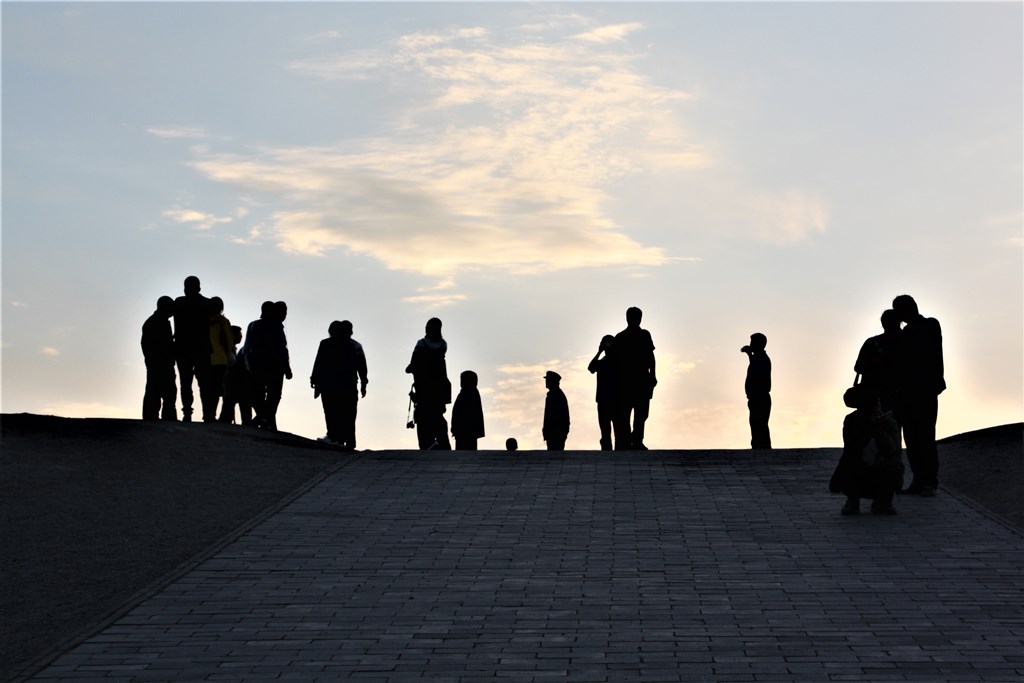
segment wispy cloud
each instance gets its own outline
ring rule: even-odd
[[[46,346],[39,349],[41,355],[52,357],[56,357],[61,355],[61,351],[54,347]]]
[[[147,128],[147,132],[158,137],[177,139],[205,139],[213,137],[203,129],[198,127],[172,126],[155,126]]]
[[[279,208],[270,221],[279,247],[288,252],[320,256],[334,250],[369,255],[391,268],[445,277],[466,269],[497,268],[522,274],[614,265],[659,266],[671,260],[661,247],[644,245],[613,220],[607,211],[612,183],[624,176],[646,170],[699,167],[710,162],[705,150],[689,138],[673,109],[687,94],[658,86],[636,69],[635,57],[622,39],[641,26],[585,27],[577,20],[571,29],[539,29],[524,41],[521,29],[497,35],[485,27],[469,27],[399,36],[388,49],[339,54],[294,61],[288,66],[297,73],[324,80],[374,79],[418,94],[394,118],[391,132],[380,137],[318,147],[267,147],[245,153],[197,153],[192,165],[210,179],[270,196]]]
[[[164,211],[164,215],[176,222],[180,223],[191,224],[196,230],[212,230],[216,225],[230,223],[234,221],[234,217],[230,216],[218,216],[190,209],[174,208]]]

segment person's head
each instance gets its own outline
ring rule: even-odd
[[[438,341],[442,339],[442,321],[437,318],[432,318],[427,321],[425,328],[425,337],[434,341]]]
[[[278,301],[273,304],[274,318],[279,322],[284,322],[287,316],[287,304],[283,301]]]
[[[765,334],[759,333],[753,333],[750,337],[750,346],[753,351],[762,351],[766,348],[767,340]]]
[[[231,329],[233,341],[233,344],[237,345],[242,342],[242,330],[240,326],[231,325]]]
[[[507,439],[505,444],[507,451],[518,451],[518,444],[516,438],[511,437]]]
[[[891,333],[900,331],[901,321],[900,315],[893,309],[886,309],[881,316],[881,324],[885,332]]]
[[[478,376],[474,371],[469,370],[461,372],[460,376],[460,386],[463,388],[476,388],[478,384]]]
[[[642,319],[642,311],[637,307],[629,307],[626,312],[626,317],[627,325],[631,327],[639,326]]]
[[[158,298],[156,312],[169,317],[174,313],[174,300],[169,296],[162,296]]]
[[[194,275],[186,277],[183,284],[184,288],[184,292],[186,295],[197,294],[201,291],[200,279]]]
[[[334,321],[330,324],[328,332],[331,338],[337,338],[346,339],[351,338],[353,331],[352,322],[346,321]]]
[[[613,335],[604,335],[600,343],[600,348],[606,351],[606,352],[613,346],[615,339]]]
[[[551,371],[547,371],[544,377],[545,381],[545,384],[548,389],[560,387],[561,376],[557,372]]]
[[[209,299],[209,304],[211,315],[217,315],[223,313],[224,305],[222,300],[220,297],[214,296]]]
[[[908,322],[916,318],[919,314],[918,308],[916,302],[910,295],[904,294],[898,296],[893,300],[892,309],[898,314],[899,318],[903,322]]]
[[[264,301],[261,306],[261,319],[269,319],[273,318],[274,312],[274,302],[270,301]]]

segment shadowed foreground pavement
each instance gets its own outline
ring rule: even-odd
[[[840,517],[841,497],[827,495],[826,485],[839,451],[823,448],[754,455],[747,452],[661,452],[644,455],[566,454],[360,454],[277,513],[38,674],[39,679],[151,681],[337,680],[750,681],[892,680],[1019,681],[1024,675],[1024,546],[1018,532],[943,492],[933,499],[897,498],[898,517]]]

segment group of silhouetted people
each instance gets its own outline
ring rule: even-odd
[[[842,509],[844,515],[859,514],[861,498],[872,499],[871,511],[880,514],[897,514],[892,502],[894,494],[934,496],[938,485],[938,460],[936,443],[937,397],[945,388],[941,328],[937,320],[922,316],[913,297],[901,294],[881,316],[882,334],[871,337],[864,342],[856,360],[854,385],[843,394],[846,405],[855,410],[845,418],[843,426],[843,452],[829,486],[832,492],[845,494],[847,499]],[[904,470],[901,455],[901,430],[912,475],[911,484],[901,491]]]
[[[292,376],[283,324],[288,312],[285,302],[264,302],[260,319],[250,322],[245,335],[245,344],[239,349],[243,337],[241,328],[230,323],[223,313],[224,303],[219,297],[208,298],[201,294],[200,280],[193,275],[184,280],[184,294],[176,299],[165,296],[159,297],[156,310],[143,325],[141,342],[147,370],[147,379],[143,402],[143,419],[177,420],[175,367],[180,384],[182,422],[192,422],[194,398],[193,383],[199,387],[202,421],[235,423],[236,407],[240,424],[276,430],[276,412],[281,399],[283,380]]]
[[[912,296],[900,295],[881,316],[883,333],[865,341],[855,362],[855,383],[843,398],[852,411],[843,422],[843,455],[830,484],[831,490],[848,496],[843,514],[856,514],[861,497],[873,499],[872,511],[892,515],[894,493],[933,496],[938,485],[935,434],[938,394],[944,390],[941,329],[936,319],[922,317]],[[283,302],[263,302],[260,317],[249,324],[244,334],[225,317],[222,299],[202,296],[199,278],[191,276],[184,280],[184,294],[176,299],[163,295],[142,329],[142,346],[147,372],[142,418],[176,420],[176,371],[180,384],[182,422],[193,421],[193,382],[198,383],[203,422],[236,422],[248,425],[275,431],[284,380],[293,378],[284,326],[288,306]],[[643,311],[633,306],[626,311],[626,328],[615,335],[605,335],[587,369],[596,376],[596,399],[601,450],[645,450],[644,433],[654,389],[658,385],[652,335],[640,326]],[[368,380],[366,355],[349,321],[333,321],[318,349],[309,381],[321,401],[328,433],[319,440],[346,450],[355,450],[357,402],[366,396]],[[445,416],[453,395],[445,358],[448,349],[439,318],[430,318],[405,370],[413,376],[408,427],[416,429],[419,447],[424,450],[450,450],[449,429]],[[744,388],[748,405],[752,449],[770,449],[771,361],[766,352],[767,337],[758,331],[741,350],[749,358]],[[457,450],[476,450],[486,431],[477,374],[469,369],[460,374],[460,389],[452,407],[450,431]],[[547,389],[541,434],[549,451],[563,451],[570,431],[570,409],[557,372],[548,370],[543,378]],[[913,476],[911,484],[902,490],[901,430]],[[507,439],[506,449],[517,450],[516,439]]]

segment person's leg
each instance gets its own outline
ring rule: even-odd
[[[937,473],[938,469],[937,452],[935,441],[935,427],[937,415],[937,396],[916,396],[906,402],[902,415],[903,436],[905,441],[907,457],[912,473],[912,482],[905,492],[910,494],[933,493],[937,485]]]
[[[156,363],[151,363],[146,361],[146,381],[142,406],[142,420],[157,420],[159,417],[161,396],[162,392],[160,386],[162,380],[161,376],[162,372],[160,368],[156,367]]]
[[[552,437],[547,440],[547,451],[564,451],[566,439],[565,437],[558,438],[556,437]]]
[[[357,410],[357,395],[354,388],[344,392],[339,401],[338,421],[340,436],[339,440],[347,449],[354,450],[356,446],[356,440],[355,429]]]
[[[645,424],[649,415],[650,399],[645,397],[638,397],[633,404],[633,409],[634,413],[632,435],[633,448],[639,450],[648,450],[644,444],[645,430]]]
[[[623,398],[616,411],[616,419],[613,425],[615,432],[615,450],[625,451],[633,448],[630,420],[632,411],[632,407],[628,400]]]
[[[167,361],[161,364],[159,384],[159,389],[162,406],[161,409],[161,419],[172,421],[177,421],[177,416],[176,409],[177,389],[175,381],[175,366],[173,361]]]
[[[769,395],[755,396],[748,399],[749,419],[751,434],[751,448],[756,449],[771,449],[771,444],[768,423],[771,407],[771,400]]]
[[[268,376],[267,391],[266,412],[267,424],[268,428],[277,432],[276,414],[281,400],[284,380],[284,375],[282,371],[275,371]]]
[[[320,396],[324,415],[326,430],[326,436],[330,441],[339,442],[339,434],[337,422],[337,413],[336,398],[330,391],[323,391]]]
[[[608,451],[612,450],[612,426],[614,418],[614,413],[613,406],[606,402],[597,402],[598,419],[600,432],[600,447],[602,451]]]
[[[194,368],[189,358],[180,358],[177,362],[178,373],[181,385],[180,389],[182,408],[182,422],[190,422],[193,411],[193,403],[194,399],[193,388],[193,381],[195,374]]]

